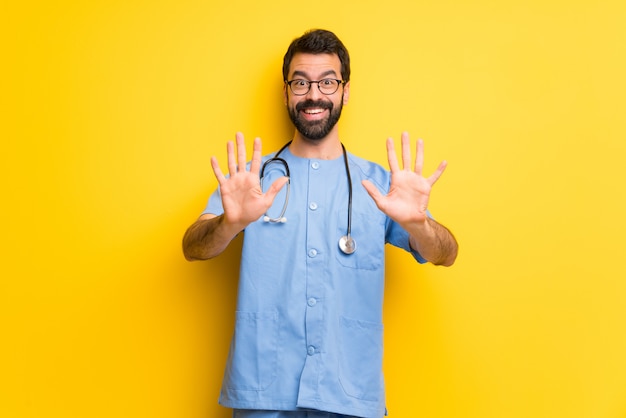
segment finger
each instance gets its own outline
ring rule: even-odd
[[[362,184],[368,193],[372,198],[378,207],[380,207],[380,205],[385,196],[383,196],[376,186],[370,181],[368,180],[362,180]]]
[[[387,150],[388,162],[390,169],[391,173],[399,170],[399,168],[393,140],[390,136],[386,141]]]
[[[401,135],[402,154],[403,168],[405,170],[410,170],[411,164],[410,138],[408,132],[403,132]]]
[[[414,170],[416,174],[421,175],[422,173],[424,161],[424,146],[423,141],[422,139],[418,139],[416,146],[416,154],[415,165]]]
[[[244,136],[240,131],[236,135],[238,167],[237,166],[238,171],[242,172],[246,171],[246,152]]]
[[[447,161],[443,160],[439,165],[436,171],[427,179],[430,185],[434,185],[441,176],[445,170],[447,166]]]
[[[231,176],[232,176],[236,173],[237,169],[236,160],[235,161],[234,150],[234,145],[233,141],[228,141],[227,144],[228,169]]]
[[[212,158],[211,156],[211,165],[216,178],[217,179],[219,184],[222,185],[223,183],[226,179],[219,166],[217,158],[213,156]]]
[[[285,176],[277,179],[273,182],[266,192],[265,195],[269,200],[271,204],[278,193],[284,186],[289,180],[289,178]]]
[[[253,146],[253,152],[250,169],[250,173],[258,174],[260,170],[262,152],[261,139],[257,137],[254,141]]]

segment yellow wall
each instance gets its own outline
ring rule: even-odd
[[[216,183],[209,164],[211,154],[225,160],[225,143],[238,131],[264,138],[267,152],[285,142],[292,135],[281,98],[281,58],[290,40],[312,26],[332,29],[345,41],[353,57],[352,95],[342,120],[341,137],[350,151],[386,165],[384,140],[405,130],[425,139],[427,166],[432,171],[441,159],[449,159],[449,168],[435,189],[430,210],[459,237],[462,252],[452,269],[415,265],[406,254],[390,248],[385,312],[388,403],[391,417],[468,418],[626,418],[626,303],[624,163],[625,151],[626,2],[620,1],[369,0],[300,4],[289,1],[102,1],[15,2],[2,6],[0,32],[2,45],[1,118],[2,243],[0,273],[0,417],[103,417],[190,418],[230,416],[216,401],[231,330],[236,288],[238,241],[219,259],[204,263],[186,263],[180,251],[181,234],[200,212]]]

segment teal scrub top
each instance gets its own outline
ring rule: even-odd
[[[290,188],[284,223],[264,222],[263,217],[249,225],[244,231],[234,335],[232,339],[219,402],[225,406],[238,409],[293,410],[304,408],[369,418],[380,418],[386,414],[384,383],[382,370],[383,340],[382,308],[383,302],[386,243],[405,249],[421,264],[427,261],[409,247],[409,234],[379,210],[361,184],[362,179],[369,179],[385,194],[389,189],[390,173],[378,165],[347,153],[353,186],[351,236],[356,240],[357,250],[349,256],[340,251],[338,240],[346,234],[348,218],[348,179],[343,157],[332,160],[305,159],[293,156],[287,147],[279,156],[287,162],[290,172]],[[264,188],[286,173],[282,165],[272,163],[266,168]],[[269,217],[278,217],[284,206],[287,190],[285,185],[268,212]],[[204,212],[219,215],[223,212],[218,188],[212,195]]]

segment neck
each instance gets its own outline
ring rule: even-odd
[[[299,132],[296,131],[292,142],[289,149],[292,154],[298,157],[312,159],[330,160],[338,158],[343,155],[341,143],[337,134],[330,134],[326,137],[319,140],[312,140],[302,137]]]

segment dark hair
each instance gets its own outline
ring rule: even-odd
[[[293,56],[298,53],[319,54],[337,54],[341,63],[341,73],[342,79],[346,82],[350,80],[350,59],[348,51],[341,41],[334,33],[327,30],[317,29],[306,31],[301,37],[293,39],[284,57],[283,64],[283,79],[287,80],[289,69]]]

